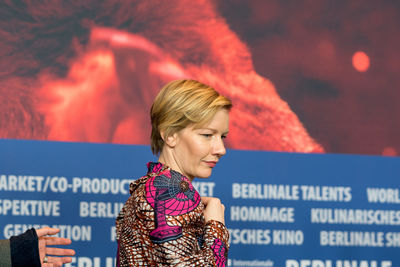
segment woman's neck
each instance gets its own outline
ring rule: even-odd
[[[168,151],[163,150],[160,154],[158,161],[163,164],[166,165],[171,168],[171,169],[180,173],[186,177],[192,182],[194,178],[184,173],[183,168],[181,168],[179,164],[175,159],[174,155],[172,153],[168,153]]]

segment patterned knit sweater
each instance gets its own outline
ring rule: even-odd
[[[131,195],[125,204],[116,220],[116,227],[118,246],[117,266],[225,266],[227,259],[229,233],[223,223],[212,220],[205,223],[203,212],[205,208],[198,193],[186,177],[163,164],[150,162],[148,166],[148,174],[131,183],[130,188]]]

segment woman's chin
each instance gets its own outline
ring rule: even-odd
[[[212,170],[207,170],[203,171],[196,176],[198,178],[209,178],[211,176],[212,172]]]

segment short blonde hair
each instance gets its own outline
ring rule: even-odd
[[[175,80],[165,85],[158,94],[154,101],[150,112],[152,128],[151,137],[151,149],[153,154],[157,155],[163,150],[164,142],[161,132],[163,132],[164,138],[170,136],[192,124],[202,125],[210,121],[219,109],[223,108],[230,110],[232,106],[231,100],[219,94],[214,88],[194,80]]]

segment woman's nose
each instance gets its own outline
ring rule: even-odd
[[[222,138],[218,138],[216,141],[215,146],[214,144],[213,154],[218,155],[220,157],[226,154],[226,151],[223,139]]]

